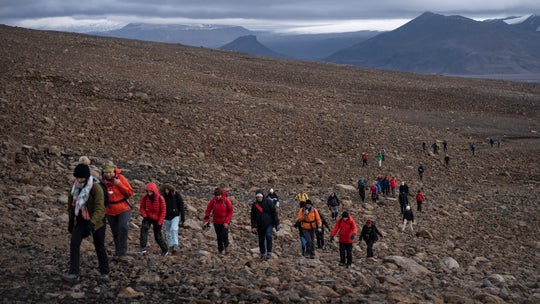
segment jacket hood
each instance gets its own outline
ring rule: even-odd
[[[169,194],[172,195],[174,195],[176,191],[175,187],[170,184],[163,184],[160,188],[160,193],[164,195],[165,195],[165,190],[169,190]]]
[[[151,182],[147,183],[147,184],[145,188],[146,191],[152,191],[154,194],[155,195],[159,193],[158,190],[158,188],[156,184],[152,182]]]

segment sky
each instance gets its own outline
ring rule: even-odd
[[[131,22],[169,24],[206,24],[242,26],[250,30],[263,30],[286,33],[329,33],[368,30],[387,31],[395,29],[427,11],[444,15],[459,15],[477,20],[500,18],[511,16],[540,15],[540,0],[175,0],[0,0],[0,24],[38,29],[46,29],[84,32],[119,28]]]

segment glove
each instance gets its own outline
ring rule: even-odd
[[[276,232],[280,231],[281,228],[279,224],[275,227]]]
[[[71,234],[73,230],[74,226],[74,219],[69,219],[68,226],[68,232]]]
[[[92,234],[93,234],[94,230],[94,224],[91,222],[89,222],[87,228],[89,233]]]
[[[85,238],[93,234],[94,230],[94,224],[91,222],[90,221],[87,225],[86,230],[83,232],[82,237]]]
[[[355,235],[354,233],[350,235],[350,240],[354,240],[354,239],[356,235],[356,233]]]
[[[334,238],[332,235],[329,240],[331,241],[329,242],[333,242]]]

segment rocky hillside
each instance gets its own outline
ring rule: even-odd
[[[280,302],[347,303],[536,303],[540,301],[539,251],[540,113],[540,85],[522,83],[427,76],[325,64],[263,58],[201,48],[6,27],[0,25],[0,125],[0,221],[1,301],[8,303],[175,303],[276,303]],[[111,258],[111,283],[98,284],[97,259],[90,241],[82,242],[81,284],[64,284],[60,276],[68,271],[69,253],[66,206],[74,166],[82,155],[88,156],[97,172],[108,160],[118,164],[135,189],[128,258],[112,259],[112,238],[107,231],[107,245]],[[355,243],[353,267],[338,267],[337,243],[329,244],[312,260],[302,258],[296,229],[291,228],[296,211],[295,192],[305,189],[327,220],[331,219],[324,202],[330,191],[335,191],[360,226],[368,218],[376,221],[384,236],[375,246],[375,258],[366,259],[365,244]],[[149,254],[137,255],[141,219],[137,207],[146,182],[172,182],[184,195],[188,208],[188,221],[180,231],[181,251],[168,257],[160,257],[158,245],[149,236]],[[378,204],[360,202],[354,187],[360,175],[372,180],[387,174],[407,183],[412,192],[423,188],[427,198],[425,212],[416,215],[415,232],[401,232],[399,208],[394,196],[383,198]],[[282,230],[275,235],[275,259],[259,262],[256,236],[249,232],[249,205],[257,188],[274,188],[281,197]],[[225,185],[236,208],[231,229],[232,252],[226,256],[218,256],[213,231],[201,229],[201,218],[214,186]],[[422,150],[421,142],[448,141],[450,160],[448,169],[442,161],[444,155]],[[383,146],[388,154],[381,168],[376,166],[375,155]],[[363,151],[370,156],[368,167],[361,167],[360,156]],[[415,170],[420,163],[427,169],[421,182]],[[500,146],[488,146],[490,136],[500,141]],[[476,143],[476,156],[472,156],[468,144]]]

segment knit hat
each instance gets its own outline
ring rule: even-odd
[[[308,204],[313,205],[312,201],[308,199],[308,200],[305,201],[306,206]]]
[[[104,166],[102,171],[105,173],[114,172],[115,168],[116,167],[109,165],[105,165],[107,166]]]
[[[406,207],[406,210],[410,210],[411,208],[408,204]]]
[[[85,164],[78,164],[75,168],[73,173],[74,177],[79,178],[84,178],[88,179],[91,175],[89,166]]]
[[[371,220],[368,219],[366,222],[366,225],[369,225],[367,226],[371,225],[372,221],[371,223]]]
[[[343,211],[342,215],[340,216],[343,218],[348,218],[349,217],[349,213],[347,211]]]
[[[262,193],[258,193],[257,192],[256,197],[263,197],[263,194]]]

